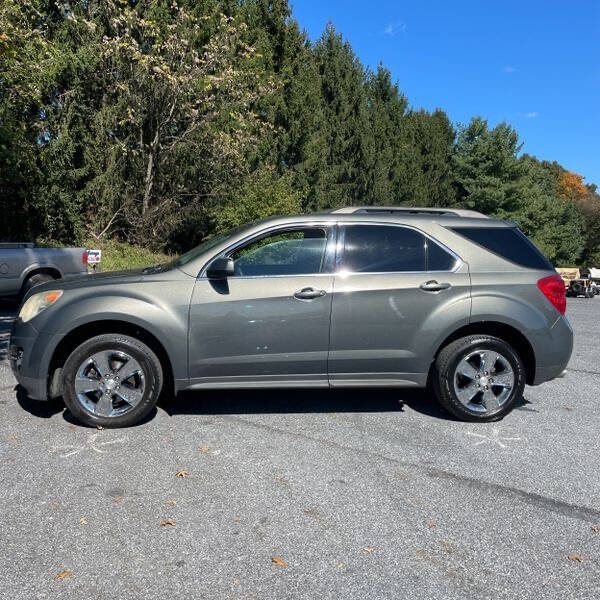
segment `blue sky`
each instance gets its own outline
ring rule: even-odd
[[[295,17],[313,40],[319,37],[328,21],[349,40],[362,63],[374,69],[381,62],[389,68],[413,107],[431,109],[439,107],[445,110],[454,122],[465,123],[474,115],[481,115],[493,125],[504,120],[518,129],[524,151],[543,159],[556,160],[569,169],[585,176],[585,182],[600,184],[600,0],[544,0],[418,1],[291,0]]]

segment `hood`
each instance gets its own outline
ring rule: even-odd
[[[57,280],[34,286],[30,294],[52,290],[61,290],[76,289],[86,287],[92,287],[116,283],[133,283],[142,279],[144,275],[143,269],[133,269],[135,270],[117,271],[79,275]]]

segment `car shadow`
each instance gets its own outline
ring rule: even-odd
[[[16,398],[18,403],[22,409],[34,416],[43,419],[48,419],[65,409],[65,406],[61,398],[54,399],[46,401],[40,401],[32,399],[28,396],[25,390],[22,386],[18,385],[16,387]]]
[[[227,415],[279,413],[284,414],[304,413],[389,412],[403,413],[406,406],[429,417],[447,420],[456,420],[442,408],[427,390],[418,390],[394,388],[324,389],[281,389],[209,390],[181,392],[176,398],[164,398],[158,405],[171,416],[183,414],[204,415]]]

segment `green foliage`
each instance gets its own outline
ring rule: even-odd
[[[455,152],[453,156],[453,169],[457,194],[457,202],[462,206],[502,218],[508,218],[519,207],[524,195],[528,193],[524,166],[517,156],[520,149],[517,132],[506,123],[501,123],[493,129],[489,129],[487,121],[476,116],[467,126],[459,129]]]
[[[102,250],[102,258],[100,266],[102,271],[116,271],[150,266],[167,262],[173,260],[174,256],[158,252],[153,252],[145,248],[129,244],[115,240],[104,239],[99,241],[93,238],[89,238],[83,241],[84,247]]]
[[[518,132],[505,122],[491,128],[480,116],[456,130],[444,111],[414,110],[383,64],[374,73],[362,65],[345,39],[329,24],[314,45],[291,16],[289,0],[1,0],[0,13],[0,239],[50,238],[70,245],[91,237],[98,244],[126,241],[154,250],[183,251],[218,231],[265,216],[357,205],[463,206],[517,222],[556,264],[586,263],[600,267],[600,198],[596,189],[559,165],[520,155]]]
[[[214,214],[215,228],[217,232],[225,231],[254,220],[276,215],[287,215],[300,213],[302,208],[302,199],[300,193],[293,188],[291,175],[277,176],[274,170],[263,167],[245,178],[242,185],[232,194],[230,199],[215,209]]]

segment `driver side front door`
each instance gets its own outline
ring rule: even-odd
[[[194,387],[293,385],[328,386],[327,365],[333,284],[332,274],[335,227],[325,224],[280,227],[261,234],[221,254],[234,258],[234,275],[218,281],[199,276],[195,286],[190,309],[189,354],[190,385]]]

